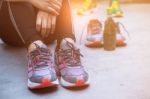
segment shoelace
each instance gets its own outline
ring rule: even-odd
[[[34,65],[35,67],[36,68],[44,66],[48,66],[50,65],[48,64],[52,64],[52,60],[51,62],[50,57],[52,57],[52,55],[49,50],[50,49],[42,48],[37,48],[37,49],[30,53],[30,54],[33,64],[36,64]],[[51,66],[52,66],[53,65],[51,65]]]
[[[130,34],[128,30],[126,28],[123,23],[119,22],[117,22],[121,27],[122,25],[122,27],[128,36],[128,38],[130,38]]]
[[[67,66],[81,66],[81,64],[80,55],[82,57],[84,56],[80,53],[79,49],[75,49],[74,45],[70,43],[67,41],[67,45],[71,48],[70,49],[59,51],[61,52],[57,55],[63,58],[63,62],[64,60],[66,64],[67,62]]]

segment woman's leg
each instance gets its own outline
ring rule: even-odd
[[[56,73],[54,68],[54,64],[53,60],[52,55],[49,48],[47,48],[46,44],[45,46],[41,40],[41,38],[36,31],[35,27],[36,21],[35,23],[36,18],[35,14],[34,9],[32,6],[27,3],[12,3],[9,5],[8,5],[5,3],[4,3],[0,17],[0,29],[1,35],[0,35],[4,41],[11,45],[20,46],[26,45],[28,48],[28,87],[32,89],[37,88],[41,88],[45,87],[56,86],[58,83]],[[11,7],[12,13],[10,11],[8,14],[8,7]],[[16,22],[16,24],[14,24],[14,19]],[[10,20],[10,16],[11,14],[11,18]],[[13,13],[13,18],[12,16]]]
[[[34,9],[30,4],[26,3],[12,3],[4,2],[2,6],[2,8],[0,14],[0,36],[4,42],[5,42],[10,45],[17,46],[25,46],[23,45],[29,46],[30,43],[35,41],[37,40],[41,40],[41,38],[37,32],[36,31],[35,25],[36,17],[34,10]]]
[[[60,15],[58,16],[57,21],[56,27],[55,36],[58,42],[57,41],[57,46],[55,52],[55,61],[58,67],[59,72],[61,76],[60,77],[60,84],[65,87],[73,87],[78,86],[76,87],[88,85],[88,75],[86,71],[84,69],[82,63],[80,59],[80,56],[82,56],[79,50],[75,44],[75,37],[73,28],[73,24],[72,20],[71,11],[69,3],[69,0],[63,0],[63,5],[61,9]]]

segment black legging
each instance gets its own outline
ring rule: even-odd
[[[63,0],[63,2],[62,7],[60,11],[60,15],[58,16],[57,17],[55,33],[52,36],[51,34],[46,38],[43,39],[40,34],[40,33],[37,32],[35,26],[36,28],[36,14],[37,14],[34,7],[31,4],[23,2],[13,2],[7,3],[9,2],[4,2],[0,11],[0,36],[1,38],[6,44],[16,46],[22,46],[26,45],[28,47],[30,43],[31,43],[37,40],[41,40],[46,43],[48,43],[52,41],[57,40],[59,41],[64,38],[71,38],[75,40],[74,31],[73,32],[71,11],[70,9],[69,0]]]

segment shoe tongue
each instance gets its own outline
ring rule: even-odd
[[[36,42],[33,42],[31,46],[28,50],[29,53],[36,50],[38,48],[47,48],[47,46],[43,43],[39,41],[34,41]]]
[[[64,40],[61,44],[60,47],[60,49],[64,50],[73,49],[71,48],[75,49],[74,48],[76,49],[75,45],[69,42]]]
[[[63,50],[66,50],[71,49],[69,46],[65,44],[66,45],[61,46],[62,51]]]
[[[37,41],[34,42],[34,43],[37,48],[47,48],[47,47],[44,43]]]

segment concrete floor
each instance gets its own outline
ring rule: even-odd
[[[90,75],[91,84],[89,87],[82,89],[77,89],[71,90],[63,88],[60,85],[58,88],[46,89],[32,91],[28,90],[27,85],[27,60],[26,53],[25,49],[20,48],[16,48],[7,46],[1,42],[0,45],[0,99],[83,99],[81,98],[88,99],[150,99],[150,40],[150,4],[141,4],[143,5],[136,4],[132,5],[132,4],[121,5],[124,13],[124,18],[116,19],[122,22],[126,27],[130,33],[130,39],[127,47],[123,48],[118,48],[114,51],[110,52],[104,51],[103,48],[99,49],[91,49],[83,46],[84,39],[81,45],[79,43],[79,36],[81,35],[81,31],[84,26],[90,18],[98,18],[104,21],[106,17],[105,11],[106,5],[105,3],[100,5],[98,13],[93,14],[89,16],[82,16],[84,17],[75,16],[75,12],[73,11],[75,27],[75,30],[77,38],[77,43],[81,49],[81,52],[84,54],[83,63]],[[54,48],[54,46],[51,47]]]

